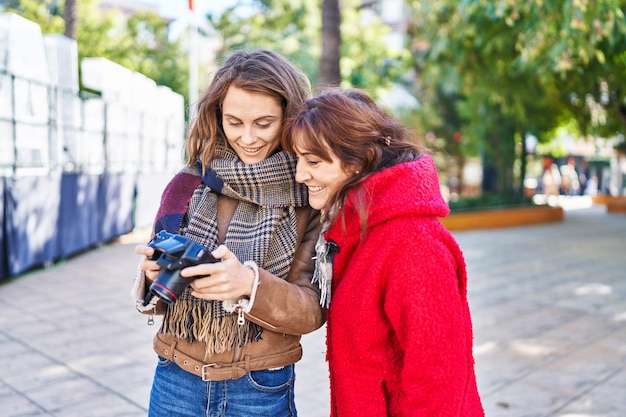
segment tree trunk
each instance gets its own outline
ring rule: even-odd
[[[323,87],[323,86],[338,85],[341,79],[340,68],[340,58],[341,36],[340,32],[341,16],[338,0],[323,0],[322,7],[322,53],[318,78],[318,86]]]
[[[520,167],[520,183],[519,187],[522,196],[526,196],[525,180],[526,176],[528,159],[528,153],[527,146],[526,133],[522,128],[521,138],[522,144],[521,144]]]
[[[70,38],[75,39],[76,35],[77,15],[76,0],[66,0],[65,3],[64,16],[65,24],[65,28],[64,35]]]

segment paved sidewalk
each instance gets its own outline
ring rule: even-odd
[[[469,296],[475,328],[475,353],[479,387],[488,417],[626,417],[626,215],[608,214],[603,206],[594,207],[567,211],[563,222],[530,227],[454,233],[466,255],[469,274]],[[155,358],[150,342],[157,326],[146,326],[146,318],[135,311],[128,295],[138,259],[133,250],[135,243],[145,238],[144,234],[126,236],[114,244],[103,246],[48,268],[31,272],[0,285],[0,417],[46,416],[65,417],[145,417]],[[324,333],[322,329],[304,337],[304,359],[297,364],[296,400],[301,417],[328,417],[328,384],[324,352]]]

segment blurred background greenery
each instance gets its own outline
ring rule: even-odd
[[[552,162],[563,165],[572,157],[579,171],[604,165],[625,164],[626,98],[626,0],[415,0],[239,0],[218,11],[199,16],[198,23],[172,35],[172,20],[136,1],[74,0],[0,0],[0,12],[14,12],[41,25],[42,33],[62,33],[77,40],[79,57],[105,57],[152,79],[189,98],[189,32],[196,29],[201,38],[202,59],[198,62],[199,90],[203,89],[220,59],[234,49],[264,47],[281,52],[306,71],[315,87],[333,84],[363,88],[408,125],[420,132],[436,158],[448,200],[496,194],[498,203],[526,200],[536,192],[543,192],[540,180]],[[608,193],[623,194],[625,170],[617,170],[617,189],[599,186]]]

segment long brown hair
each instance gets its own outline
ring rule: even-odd
[[[283,120],[293,116],[311,94],[310,82],[307,76],[281,55],[270,50],[260,49],[250,52],[239,50],[231,54],[217,71],[210,84],[198,102],[198,112],[197,117],[188,135],[186,147],[188,157],[187,164],[192,166],[198,158],[201,162],[203,170],[210,161],[216,157],[216,147],[218,143],[227,144],[222,124],[222,103],[230,86],[234,86],[248,91],[265,94],[274,97],[283,110]]]
[[[377,105],[367,93],[358,89],[327,88],[315,97],[308,100],[302,108],[294,117],[287,120],[283,132],[283,148],[288,152],[295,154],[294,143],[330,163],[332,154],[340,160],[344,168],[348,168],[355,173],[329,202],[328,221],[335,221],[339,210],[344,205],[348,192],[353,190],[356,207],[361,219],[361,229],[365,230],[367,219],[367,208],[369,199],[358,185],[368,176],[385,168],[420,158],[426,151],[417,133],[407,128],[397,119]]]

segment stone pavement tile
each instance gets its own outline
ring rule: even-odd
[[[295,394],[295,400],[299,417],[328,417],[330,408],[329,402],[329,384],[328,367],[325,358],[326,349],[325,340],[325,325],[323,327],[310,334],[303,336],[301,341],[303,348],[303,357],[295,366],[296,377]]]
[[[510,316],[506,305],[502,305],[503,317],[510,317],[505,320],[500,320],[494,317],[489,326],[477,325],[474,329],[474,335],[475,345],[481,345],[487,343],[494,342],[505,346],[516,340],[527,340],[536,338],[542,334],[559,328],[577,320],[581,315],[580,313],[567,309],[551,307],[542,307],[534,306],[534,311],[527,311],[514,316]],[[557,342],[556,347],[560,346]]]
[[[5,384],[0,379],[0,407],[3,416],[38,417],[47,417],[52,416],[36,404],[35,404],[19,392],[12,389]]]
[[[613,373],[601,384],[599,384],[589,391],[572,401],[565,407],[561,411],[563,415],[572,414],[589,414],[610,417],[623,417],[626,410],[626,378],[626,369],[622,367]]]
[[[133,364],[132,360],[113,351],[107,350],[106,352],[95,354],[89,354],[73,360],[71,359],[67,361],[69,367],[85,375],[99,375],[116,369],[128,367]]]
[[[562,372],[557,372],[547,369],[536,368],[518,380],[501,388],[495,392],[482,394],[487,416],[519,416],[532,415],[536,417],[548,417],[554,416],[569,403],[571,398],[577,398],[594,387],[601,381],[581,375],[575,376]]]
[[[543,307],[536,307],[534,311],[522,316],[517,316],[507,321],[505,325],[500,325],[518,337],[533,337],[546,331],[565,325],[579,317],[580,313],[569,309],[549,306]]]
[[[111,348],[110,344],[115,337],[119,337],[120,333],[114,331],[110,329],[99,334],[87,332],[82,329],[61,332],[60,334],[54,333],[43,335],[40,340],[33,340],[30,342],[33,349],[38,349],[45,352],[52,357],[59,361],[66,363],[77,363],[86,358],[95,357],[101,355],[116,354],[116,350]]]
[[[532,370],[534,365],[531,360],[521,358],[513,361],[510,356],[504,352],[498,350],[497,347],[493,347],[493,352],[475,354],[475,371],[480,395],[484,398],[517,381]]]
[[[130,403],[125,399],[114,394],[104,393],[95,397],[86,398],[85,400],[66,406],[52,414],[56,417],[146,417],[146,411],[136,405]]]
[[[599,344],[607,349],[614,351],[616,355],[622,359],[621,362],[626,370],[626,320],[622,319],[616,320],[613,318],[612,320],[619,325],[616,330],[612,332],[597,342]]]
[[[536,337],[548,342],[563,346],[560,352],[562,354],[588,345],[598,340],[601,340],[621,327],[617,322],[608,317],[601,317],[597,316],[583,315],[560,326],[546,331]]]
[[[141,363],[133,364],[96,374],[88,374],[89,377],[97,381],[101,384],[109,388],[118,395],[127,399],[127,401],[139,405],[147,410],[149,399],[149,394],[152,382],[153,374],[156,361],[156,356],[148,363]]]
[[[506,403],[508,411],[519,409],[521,413],[535,410],[538,416],[574,416],[569,412],[579,412],[592,413],[580,415],[600,416],[598,415],[619,416],[618,410],[623,414],[626,409],[626,363],[624,359],[623,331],[615,331],[616,342],[609,342],[603,339],[561,357],[546,365],[532,369],[519,380],[493,392],[487,393],[483,397],[490,406]],[[499,407],[495,407],[494,415],[505,415]],[[622,364],[621,368],[615,368],[616,364]],[[507,414],[517,415],[515,411]]]
[[[7,332],[12,336],[21,340],[34,340],[51,335],[58,334],[65,330],[59,323],[49,319],[43,320],[39,317],[26,314],[19,319],[14,321],[9,325],[5,327]]]
[[[19,306],[11,305],[10,303],[3,300],[2,303],[2,313],[0,317],[0,325],[7,334],[12,334],[22,332],[25,326],[41,326],[41,330],[49,329],[51,330],[55,328],[52,324],[42,320],[34,311],[30,311]]]
[[[521,380],[509,385],[502,389],[490,394],[481,394],[485,415],[489,417],[552,417],[553,415],[549,410],[560,405],[562,400],[561,393],[555,390],[549,389]]]
[[[544,303],[551,303],[556,306],[565,307],[583,312],[588,314],[607,315],[626,313],[626,291],[613,285],[609,285],[605,283],[593,282],[580,283],[572,282],[561,286],[556,290],[549,293],[540,293],[536,295],[537,301]]]
[[[106,390],[101,386],[83,377],[77,376],[76,377],[58,381],[48,384],[45,388],[40,387],[23,391],[23,394],[27,396],[32,401],[46,411],[53,413],[85,400],[94,399],[103,394]]]
[[[39,352],[33,351],[19,341],[7,341],[0,343],[0,351],[3,353],[0,356],[0,374],[3,378],[10,377],[18,373],[26,372],[34,367],[41,366],[48,366],[56,363],[55,361]]]
[[[622,369],[614,372],[605,380],[578,396],[572,399],[554,415],[556,416],[581,416],[624,417],[626,408],[626,370]]]
[[[478,329],[486,328],[503,323],[515,317],[528,314],[533,311],[536,307],[535,303],[523,298],[518,298],[505,302],[496,302],[489,297],[475,294],[470,288],[468,296],[471,312],[473,327],[476,334]]]
[[[626,356],[624,351],[625,347],[623,340],[618,342],[617,340],[623,339],[622,333],[626,332],[626,328],[615,332],[618,339],[613,340],[613,336],[609,336],[609,341],[602,339],[587,345],[569,354],[550,364],[549,369],[558,372],[566,372],[572,375],[583,375],[586,377],[593,377],[597,379],[601,379],[617,370],[626,370]]]
[[[27,363],[28,366],[13,369],[2,373],[4,382],[9,385],[14,389],[21,392],[38,389],[45,389],[51,384],[79,377],[77,374],[65,366],[35,353],[27,353],[20,356],[20,360],[14,359],[15,362]]]

